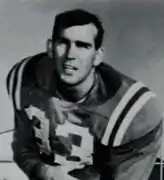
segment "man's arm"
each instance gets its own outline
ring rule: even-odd
[[[115,161],[118,157],[119,160],[116,162],[121,162],[115,166],[115,174],[114,176],[115,180],[123,180],[127,179],[132,180],[148,180],[149,177],[152,171],[156,158],[161,146],[162,136],[162,125],[159,125],[158,130],[157,132],[156,130],[156,135],[153,136],[157,136],[152,140],[151,144],[149,141],[148,144],[141,148],[138,144],[139,144],[142,146],[144,140],[147,141],[147,139],[142,140],[142,138],[136,140],[137,143],[135,148],[135,145],[131,142],[129,143],[128,147],[127,147],[119,154],[116,153],[116,157]],[[119,148],[121,149],[121,145]]]
[[[14,137],[13,141],[12,146],[14,154],[14,159],[18,166],[27,174],[30,179],[49,180],[49,179],[54,180],[58,179],[65,180],[65,179],[70,180],[74,180],[74,178],[68,175],[68,172],[74,169],[82,168],[85,165],[82,165],[77,162],[73,163],[69,163],[65,165],[61,165],[49,164],[42,161],[39,154],[39,149],[34,138],[33,126],[34,126],[35,121],[30,120],[27,115],[25,111],[18,111],[16,112]]]
[[[114,156],[115,160],[113,158],[113,161],[118,161],[117,162],[114,169],[115,169],[115,173],[114,178],[116,180],[148,180],[149,177],[151,173],[158,153],[161,147],[163,130],[163,124],[162,122],[163,120],[161,108],[158,103],[157,98],[153,98],[147,102],[145,106],[141,109],[133,120],[126,133],[125,139],[125,144],[115,149],[114,147]]]
[[[41,120],[38,116],[35,120],[31,117],[30,109],[31,105],[29,102],[30,98],[29,99],[30,90],[27,85],[24,81],[23,77],[25,65],[26,60],[18,63],[12,68],[7,76],[7,91],[10,97],[13,104],[14,116],[15,116],[13,140],[12,145],[14,160],[23,172],[31,179],[40,179],[46,180],[53,179],[51,180],[58,179],[64,180],[66,179],[70,180],[74,179],[67,174],[70,170],[81,167],[78,163],[70,164],[64,166],[56,166],[50,165],[41,159],[40,150],[41,147],[36,144],[36,139],[34,134],[38,132],[38,136],[41,135],[41,140],[47,139],[46,143],[47,143],[49,134],[49,125],[48,121],[41,116]],[[35,131],[36,127],[36,120],[40,121],[40,129]],[[34,107],[34,111],[39,109]],[[22,86],[22,84],[26,84],[26,86]],[[43,142],[44,149],[45,145]],[[29,77],[28,80],[29,82]]]
[[[39,176],[39,171],[42,166],[44,166],[44,164],[40,158],[39,154],[39,150],[36,145],[33,134],[32,124],[28,123],[30,122],[25,112],[23,110],[21,111],[16,111],[15,114],[15,124],[13,138],[12,146],[13,152],[13,158],[16,163],[23,171],[29,178],[37,178],[38,174]]]
[[[23,71],[26,64],[27,61],[28,63],[28,58],[14,65],[7,75],[6,81],[7,91],[13,105],[14,117],[14,129],[12,145],[13,153],[13,158],[16,163],[30,179],[36,176],[37,176],[37,170],[43,163],[41,160],[39,156],[39,152],[36,145],[34,137],[33,126],[34,126],[29,118],[23,108],[18,108],[17,104],[19,98],[20,101],[22,87]],[[26,99],[29,97],[21,97]]]

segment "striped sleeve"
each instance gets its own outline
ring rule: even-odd
[[[106,145],[110,144],[114,147],[120,146],[123,142],[125,136],[131,127],[135,120],[137,127],[140,126],[140,129],[147,127],[143,124],[146,123],[148,127],[152,125],[152,127],[158,124],[153,123],[160,120],[162,116],[160,111],[159,113],[158,108],[154,103],[156,100],[156,94],[155,94],[150,90],[145,85],[138,81],[138,82],[134,83],[127,91],[118,104],[110,117],[104,134],[101,140],[102,145]],[[134,127],[133,131],[130,131],[129,136],[132,136],[133,134],[137,133],[137,131]],[[138,132],[140,132],[139,129]],[[148,132],[146,129],[145,132],[147,131]],[[130,141],[130,137],[129,138]]]
[[[6,83],[7,91],[9,96],[10,95],[11,96],[13,84],[14,79],[15,75],[15,71],[18,64],[15,64],[11,70],[9,72],[7,76]]]
[[[118,162],[115,168],[115,173],[116,171],[115,178],[117,180],[123,180],[127,179],[132,180],[132,179],[139,180],[148,180],[152,170],[158,153],[161,147],[162,142],[163,130],[163,125],[162,121],[163,121],[162,113],[157,102],[157,97],[153,97],[146,101],[143,106],[141,106],[149,94],[146,93],[145,96],[136,102],[136,105],[133,110],[128,112],[124,123],[120,129],[120,133],[117,133],[115,140],[115,142],[119,142],[120,144],[119,146],[115,146],[114,151],[115,158],[112,159]],[[130,119],[132,119],[130,124],[129,121]],[[121,149],[123,151],[120,153]]]
[[[12,69],[9,72],[7,76],[6,83],[7,89],[7,93],[8,91],[9,97],[10,97],[13,104],[14,109],[19,110],[21,109],[21,95],[22,83],[24,70],[27,64],[30,60],[32,58],[26,58],[24,59],[20,62],[14,65]]]
[[[101,144],[103,144],[105,149],[109,150],[110,157],[110,161],[104,167],[105,171],[102,172],[105,177],[111,167],[113,171],[113,176],[115,180],[134,180],[148,180],[152,170],[157,155],[161,147],[162,138],[163,132],[163,116],[162,109],[157,96],[148,88],[140,82],[135,82],[126,92],[114,110],[109,120],[104,134],[101,140]],[[101,147],[96,155],[101,154]]]

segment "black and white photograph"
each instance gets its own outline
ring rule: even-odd
[[[163,173],[164,156],[163,133],[164,105],[164,84],[163,80],[164,74],[164,2],[156,0],[55,0],[0,0],[0,46],[0,69],[1,116],[0,135],[0,180],[164,180]]]

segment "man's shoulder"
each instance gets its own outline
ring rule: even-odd
[[[124,143],[134,139],[136,139],[144,135],[149,132],[157,126],[162,120],[162,107],[160,102],[157,96],[147,85],[140,81],[134,79],[125,75],[111,67],[111,66],[104,64],[103,63],[100,67],[100,71],[103,76],[104,80],[106,84],[110,83],[108,88],[111,88],[110,84],[120,83],[120,85],[116,93],[113,97],[114,102],[116,102],[116,107],[115,109],[118,115],[119,112],[118,119],[119,127],[117,135],[118,143],[116,140],[116,144],[119,144],[121,137]],[[118,81],[117,83],[114,81]]]
[[[106,63],[102,63],[98,66],[98,70],[103,77],[107,79],[111,78],[110,79],[110,80],[117,81],[118,81],[118,83],[122,81],[128,82],[127,83],[129,86],[135,82],[137,81],[133,78],[127,75],[126,75],[117,69],[113,67]]]
[[[10,89],[12,85],[20,80],[22,81],[22,84],[26,86],[27,85],[33,83],[31,82],[35,80],[35,78],[37,70],[39,67],[40,62],[44,60],[42,59],[48,58],[46,54],[47,53],[41,53],[26,57],[22,59],[15,64],[9,69],[6,80],[7,89],[9,94],[11,93],[10,90]]]
[[[122,141],[127,142],[130,140],[133,140],[141,137],[145,135],[151,131],[159,124],[163,121],[163,115],[161,102],[155,92],[154,92],[144,84],[142,82],[138,81],[137,82],[131,85],[127,91],[128,92],[130,92],[124,95],[126,96],[127,94],[127,98],[130,96],[132,97],[130,99],[126,106],[125,110],[126,114],[123,121],[122,126],[125,132],[124,140]],[[132,94],[133,92],[133,96],[130,95]]]
[[[137,82],[136,80],[120,72],[120,71],[105,63],[101,63],[98,67],[97,69],[101,77],[101,79],[105,85],[105,88],[108,93],[109,91],[110,96],[114,98],[114,97],[118,98],[115,96],[123,96],[126,91],[136,82]]]
[[[34,86],[37,86],[38,80],[37,76],[38,72],[41,68],[42,64],[46,62],[48,58],[45,52],[31,56],[27,57],[21,60],[12,67],[9,71],[7,75],[6,81],[6,85],[8,93],[12,99],[13,103],[14,101],[14,106],[17,107],[17,104],[21,104],[16,102],[20,102],[23,96],[23,102],[25,101],[24,99],[28,100],[28,98],[27,94],[29,94]]]

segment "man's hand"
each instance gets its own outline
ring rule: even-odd
[[[62,101],[57,98],[53,97],[54,98],[51,98],[47,101],[46,106],[46,114],[47,118],[49,118],[52,122],[56,124],[56,123],[59,124],[64,124],[65,121],[67,117],[68,109],[67,107],[69,107],[69,103],[68,103],[64,101]]]
[[[82,165],[76,162],[69,162],[69,163],[64,165],[56,166],[45,165],[41,170],[42,171],[41,174],[41,178],[43,178],[45,180],[77,180],[77,179],[69,175],[68,176],[68,172],[69,172],[75,169],[80,169],[84,167],[84,165]]]

